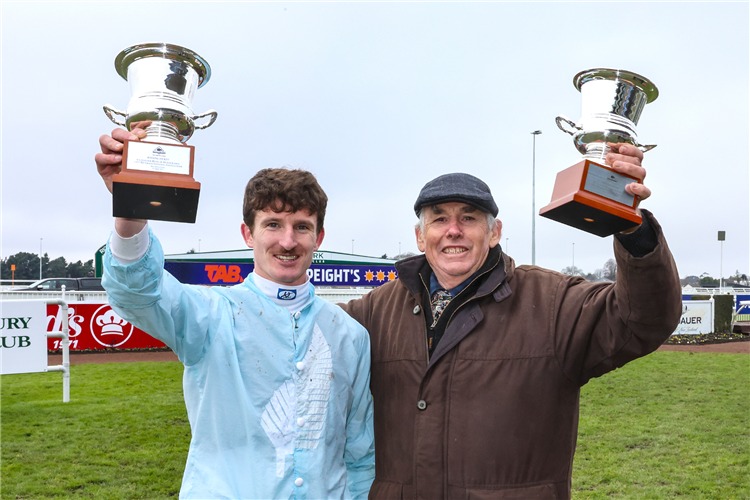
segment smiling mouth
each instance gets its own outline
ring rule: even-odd
[[[451,247],[450,248],[446,248],[441,252],[448,254],[460,254],[469,251],[465,248]]]
[[[276,255],[275,257],[284,262],[291,262],[299,258],[295,255]]]

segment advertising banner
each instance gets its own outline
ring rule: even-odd
[[[379,286],[387,282],[397,279],[397,273],[393,265],[323,264],[312,264],[307,273],[313,285],[318,286],[347,287],[370,287]],[[165,262],[165,269],[182,283],[204,285],[232,285],[242,282],[246,276],[252,272],[254,265],[245,263],[227,264],[199,262]]]
[[[0,374],[38,373],[47,371],[46,303],[42,300],[10,300],[0,303],[1,321]]]
[[[78,350],[115,348],[122,349],[165,347],[163,343],[138,329],[115,313],[108,304],[73,303],[68,305],[68,312],[70,344],[70,352]],[[62,307],[55,305],[48,305],[45,324],[46,331],[59,331],[62,324]],[[51,338],[46,341],[45,358],[46,364],[46,349],[55,350],[60,348],[61,339]]]
[[[682,314],[679,324],[673,335],[695,335],[712,333],[714,328],[714,302],[711,300],[701,300],[691,301],[683,301]]]

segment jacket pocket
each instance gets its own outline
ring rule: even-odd
[[[403,485],[399,483],[383,481],[375,479],[371,487],[368,497],[369,500],[402,500],[409,497],[404,497]]]
[[[550,484],[545,485],[540,485],[529,487],[506,489],[467,489],[467,500],[557,500],[558,498],[554,486]]]

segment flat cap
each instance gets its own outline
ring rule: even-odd
[[[463,173],[453,173],[440,176],[427,183],[422,189],[414,205],[414,211],[418,214],[423,207],[449,202],[462,202],[488,213],[495,217],[498,213],[498,208],[494,200],[489,187],[481,180],[469,174]]]

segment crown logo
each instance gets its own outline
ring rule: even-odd
[[[111,309],[96,319],[96,324],[102,327],[101,331],[101,335],[118,335],[122,336],[124,334],[123,327],[128,323],[118,315]]]

